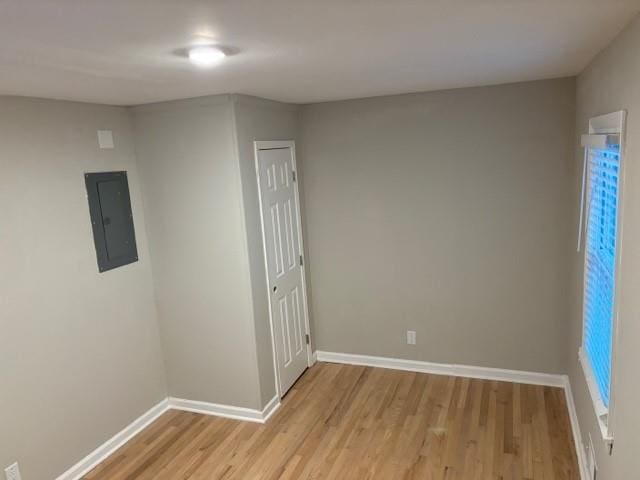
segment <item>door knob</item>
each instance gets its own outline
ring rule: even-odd
[[[273,292],[275,293],[277,290],[277,286],[273,286]]]

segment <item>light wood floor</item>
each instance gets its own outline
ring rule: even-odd
[[[169,411],[84,478],[89,479],[243,479],[362,479],[495,480],[518,479],[546,480],[579,479],[573,441],[563,391],[555,388],[449,377],[364,367],[318,363],[307,371],[285,398],[279,411],[264,425],[176,411]]]

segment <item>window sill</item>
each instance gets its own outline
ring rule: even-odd
[[[602,439],[606,445],[610,447],[613,443],[613,436],[608,424],[609,414],[609,410],[604,404],[602,400],[590,365],[585,353],[581,347],[579,353],[579,359],[593,404]]]

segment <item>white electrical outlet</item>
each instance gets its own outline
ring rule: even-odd
[[[6,480],[21,480],[21,476],[18,463],[17,462],[12,465],[6,468],[5,471]]]
[[[407,344],[412,345],[416,345],[416,332],[414,331],[408,330],[407,333]]]

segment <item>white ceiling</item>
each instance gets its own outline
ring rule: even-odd
[[[244,93],[284,101],[300,103],[511,82],[577,74],[640,10],[640,0],[132,0],[0,0],[0,94],[24,95],[126,105],[220,93]],[[204,39],[237,51],[217,67],[206,71],[195,67],[175,52]]]

